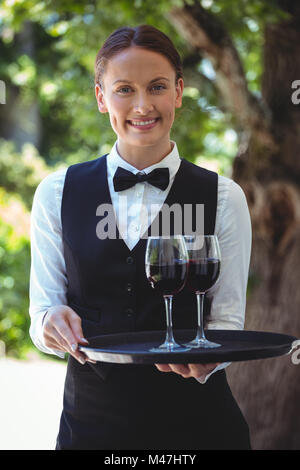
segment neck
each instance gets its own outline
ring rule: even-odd
[[[142,170],[155,164],[159,162],[172,151],[173,145],[169,140],[162,145],[161,143],[157,145],[146,146],[140,147],[132,147],[125,144],[119,140],[117,142],[117,150],[120,156],[126,161],[137,169]]]

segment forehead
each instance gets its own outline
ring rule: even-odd
[[[109,59],[104,76],[104,80],[109,82],[111,86],[115,80],[125,80],[135,82],[146,83],[158,76],[162,76],[168,78],[171,80],[175,79],[175,71],[168,59],[164,56],[162,54],[139,47],[131,47],[122,51]]]

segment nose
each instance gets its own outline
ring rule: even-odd
[[[138,113],[142,115],[146,115],[150,112],[154,110],[154,106],[151,101],[151,97],[150,97],[145,94],[142,93],[137,96],[137,99],[134,105],[134,112]]]

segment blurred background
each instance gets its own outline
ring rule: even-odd
[[[116,137],[110,126],[109,117],[98,112],[95,98],[93,73],[95,56],[106,38],[114,29],[126,25],[150,24],[170,35],[183,59],[185,85],[183,107],[178,110],[171,137],[176,141],[181,155],[195,163],[230,177],[241,185],[247,197],[253,226],[253,245],[247,297],[246,329],[286,333],[300,338],[300,231],[299,227],[300,211],[300,8],[297,1],[289,0],[219,0],[185,1],[179,0],[81,0],[2,0],[0,7],[0,358],[0,449],[34,449],[54,447],[60,411],[66,362],[40,353],[33,347],[29,335],[30,214],[33,195],[38,184],[48,173],[75,163],[93,159],[109,151]],[[279,358],[232,364],[227,373],[232,390],[248,420],[254,449],[300,449],[300,366],[292,363],[290,355]]]

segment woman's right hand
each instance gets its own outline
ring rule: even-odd
[[[78,344],[88,345],[88,341],[84,338],[81,323],[81,318],[71,307],[64,305],[60,305],[49,308],[44,318],[43,327],[43,333],[45,345],[51,349],[64,351],[69,353],[83,365],[86,361],[94,363],[96,362],[87,358],[86,355],[78,350]]]

